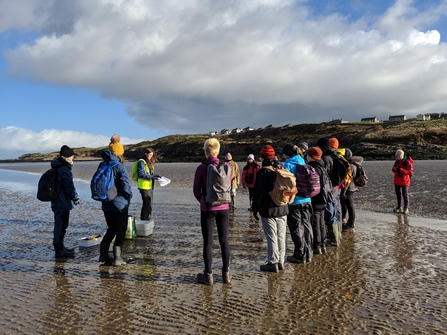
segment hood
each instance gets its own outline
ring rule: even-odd
[[[112,153],[109,149],[106,149],[102,151],[101,154],[102,159],[107,162],[113,161],[117,161],[119,162],[120,160],[118,156]]]
[[[355,163],[359,165],[361,165],[362,164],[364,160],[362,156],[353,156],[347,161],[353,162],[351,163]]]
[[[59,156],[59,157],[52,161],[51,162],[51,168],[57,168],[62,166],[66,166],[71,168],[72,165],[74,165],[65,159],[67,158],[63,157]]]
[[[290,157],[286,159],[286,163],[297,164],[299,164],[304,165],[305,163],[304,159],[299,155],[295,155],[295,156]]]
[[[411,163],[415,162],[414,161],[412,157],[409,156],[403,159],[406,159]]]

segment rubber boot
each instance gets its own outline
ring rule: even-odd
[[[74,253],[67,252],[64,248],[63,243],[61,242],[56,242],[58,243],[53,242],[53,244],[55,252],[55,256],[56,258],[67,257],[73,257],[74,255]]]
[[[75,254],[75,249],[73,248],[69,248],[64,245],[63,248],[67,253],[71,253]]]
[[[123,258],[121,256],[121,246],[114,246],[113,248],[114,260],[113,264],[114,266],[118,266],[127,264]]]
[[[100,245],[100,253],[99,262],[102,262],[107,264],[108,265],[112,265],[114,261],[114,258],[109,255],[109,246],[111,245],[104,242],[101,242]]]
[[[331,227],[333,237],[334,239],[332,243],[332,246],[336,246],[336,247],[340,246],[341,242],[339,228],[339,223],[334,223],[336,224],[330,224],[330,229]]]

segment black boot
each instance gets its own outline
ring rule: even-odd
[[[74,252],[72,253],[68,252],[65,250],[62,242],[53,243],[53,244],[55,252],[55,256],[56,258],[67,257],[72,257],[74,256]]]
[[[73,248],[69,248],[64,245],[63,244],[63,249],[66,251],[64,252],[71,253],[74,255],[75,253],[75,249]]]
[[[123,265],[127,264],[125,260],[121,257],[121,246],[114,246],[113,248],[114,260],[113,265],[116,266]]]
[[[102,262],[108,264],[106,265],[111,265],[113,264],[114,258],[109,255],[109,246],[111,245],[104,242],[101,242],[100,245],[100,253],[99,262]]]

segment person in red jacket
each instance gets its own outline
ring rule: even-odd
[[[255,161],[255,158],[253,154],[249,154],[247,158],[247,163],[244,167],[242,173],[242,184],[243,188],[248,188],[249,192],[249,200],[250,206],[247,210],[252,211],[252,204],[254,196],[254,187],[257,173],[260,168],[259,164]]]
[[[411,183],[411,178],[413,174],[413,159],[410,157],[405,157],[404,151],[399,149],[395,153],[396,160],[393,166],[392,171],[394,174],[394,180],[395,190],[397,198],[397,206],[394,210],[395,213],[409,214],[409,199],[408,190]],[[402,209],[402,201],[404,206]]]

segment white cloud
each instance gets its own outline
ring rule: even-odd
[[[446,45],[441,42],[437,29],[419,29],[440,17],[437,13],[444,3],[420,13],[409,0],[399,0],[380,17],[371,22],[364,18],[351,22],[341,15],[335,14],[325,17],[313,17],[303,1],[204,1],[79,0],[61,2],[58,6],[68,23],[64,25],[55,19],[55,1],[46,12],[48,16],[38,15],[37,4],[44,8],[48,7],[47,1],[22,2],[27,12],[35,14],[33,22],[28,15],[20,20],[22,27],[41,27],[45,33],[31,45],[23,45],[7,53],[10,64],[9,74],[13,76],[28,76],[35,80],[58,85],[69,85],[98,90],[102,95],[129,103],[128,113],[141,123],[173,132],[196,132],[216,128],[216,119],[221,120],[222,128],[243,125],[263,126],[274,121],[285,123],[317,122],[338,117],[357,120],[364,116],[388,117],[389,113],[426,112],[437,110],[447,103],[447,92],[438,88],[447,85]]]
[[[17,156],[13,156],[9,153],[46,153],[60,150],[61,146],[65,144],[75,148],[82,147],[95,148],[109,145],[110,137],[105,136],[67,130],[46,129],[39,132],[34,132],[30,130],[13,126],[0,128],[0,150],[1,154],[0,159],[9,158],[17,158]],[[134,144],[144,141],[144,139],[132,139],[125,137],[121,137],[121,144]]]

